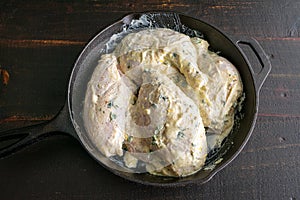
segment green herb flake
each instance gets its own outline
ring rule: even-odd
[[[108,105],[107,103],[107,108],[111,108],[113,105],[113,101],[111,101],[113,100],[109,101]]]
[[[164,100],[165,102],[168,98],[168,97],[160,94],[159,97],[160,98]]]
[[[152,136],[152,140],[151,144],[154,145],[158,144],[157,143],[156,138],[155,136]]]
[[[118,108],[119,108],[119,106],[115,104],[114,104],[113,100],[110,100],[107,105],[107,108],[113,108],[111,107]]]
[[[129,136],[127,139],[128,142],[131,142],[133,140],[133,136]]]
[[[111,112],[110,111],[110,115],[109,118],[110,116],[110,121],[114,120],[115,118],[116,120],[116,114],[115,114]]]
[[[177,134],[177,138],[183,138],[185,136],[183,132],[181,131],[180,130]]]

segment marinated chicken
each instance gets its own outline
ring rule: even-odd
[[[120,156],[127,167],[134,169],[139,163],[143,163],[150,174],[180,177],[192,174],[200,170],[204,165],[207,154],[210,150],[220,145],[224,138],[228,136],[234,124],[234,110],[237,100],[242,95],[242,83],[237,70],[228,60],[208,50],[208,42],[199,38],[193,38],[175,31],[163,28],[141,30],[136,33],[132,33],[123,38],[111,54],[102,55],[88,85],[84,107],[84,119],[87,132],[97,148],[107,157]]]

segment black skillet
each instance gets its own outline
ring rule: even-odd
[[[249,138],[253,130],[257,116],[259,99],[259,91],[265,79],[271,70],[271,66],[268,58],[261,47],[256,40],[247,38],[238,39],[229,37],[214,27],[200,20],[180,14],[165,12],[151,12],[145,13],[130,14],[103,30],[90,41],[79,56],[75,64],[70,78],[66,103],[57,116],[48,122],[24,128],[7,131],[0,133],[0,159],[14,153],[20,149],[55,133],[60,132],[67,133],[80,141],[90,155],[103,166],[115,174],[132,181],[150,185],[163,186],[183,185],[189,183],[204,183],[211,179],[215,174],[230,163],[242,150]],[[213,168],[205,170],[202,170],[195,174],[187,177],[181,178],[164,177],[154,176],[147,173],[138,174],[126,172],[112,161],[104,156],[97,150],[88,136],[85,129],[82,117],[82,112],[87,84],[108,40],[113,34],[121,32],[124,28],[129,26],[133,19],[138,19],[143,15],[151,16],[156,22],[156,27],[160,27],[175,28],[182,32],[186,31],[187,26],[191,30],[200,31],[211,46],[213,50],[217,51],[235,65],[241,76],[244,87],[245,98],[242,109],[239,114],[243,117],[219,150],[210,156],[207,166],[211,166],[216,160],[222,157],[222,161]],[[253,63],[250,62],[241,48],[241,44],[249,47],[254,54],[260,68],[260,72],[254,73],[253,68]],[[177,19],[175,24],[173,19]]]

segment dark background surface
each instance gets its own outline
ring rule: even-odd
[[[261,91],[259,112],[256,126],[248,143],[242,152],[232,163],[204,185],[195,184],[174,188],[161,188],[141,185],[127,181],[112,174],[102,167],[91,158],[76,140],[68,136],[61,135],[50,137],[21,151],[10,157],[0,160],[0,199],[153,199],[284,199],[293,200],[300,199],[300,53],[300,1],[249,1],[196,1],[192,0],[170,1],[67,1],[11,1],[1,0],[0,5],[0,69],[2,75],[0,85],[0,131],[38,123],[52,119],[64,104],[69,76],[74,62],[86,43],[99,31],[128,13],[139,11],[156,10],[168,10],[180,12],[213,24],[226,33],[238,38],[244,36],[257,38],[269,57],[273,68]]]

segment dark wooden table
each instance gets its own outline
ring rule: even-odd
[[[261,44],[270,58],[273,68],[261,91],[259,112],[256,126],[249,142],[239,156],[232,163],[204,185],[191,184],[181,188],[160,188],[141,185],[127,181],[112,174],[95,162],[86,152],[76,140],[64,135],[50,137],[21,151],[10,157],[0,160],[0,199],[153,199],[282,199],[295,200],[300,198],[300,1],[254,1],[248,0],[232,1],[204,1],[200,2],[191,0],[163,1],[150,0],[146,1],[73,1],[15,1],[1,0],[0,5],[0,131],[35,124],[49,120],[56,115],[65,102],[68,79],[75,60],[89,39],[102,29],[128,13],[149,10],[170,10],[180,12],[201,19],[214,25],[228,34],[238,37],[246,36],[256,38]]]

